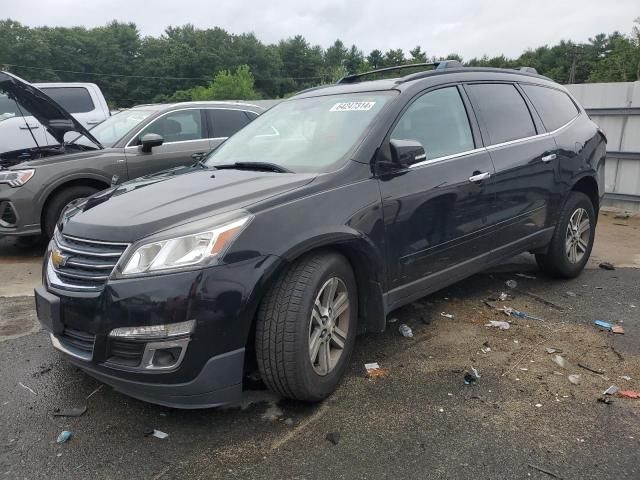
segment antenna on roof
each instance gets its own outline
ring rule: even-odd
[[[517,69],[520,71],[528,73],[538,74],[537,70],[535,68],[526,66],[522,66]]]

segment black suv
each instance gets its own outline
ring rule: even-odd
[[[213,151],[202,163],[134,181],[103,191],[63,214],[45,257],[43,285],[35,290],[38,314],[55,347],[83,370],[128,395],[159,404],[187,408],[209,407],[238,401],[246,374],[258,371],[269,388],[286,397],[315,402],[329,396],[344,375],[357,333],[384,330],[388,312],[521,252],[534,252],[542,270],[559,278],[579,275],[591,252],[603,184],[606,137],[562,86],[530,71],[466,68],[449,61],[436,64],[434,69],[391,79],[367,81],[371,73],[343,78],[338,84],[304,91],[269,110]]]

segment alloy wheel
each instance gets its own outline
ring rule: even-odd
[[[344,282],[339,277],[331,277],[321,287],[315,301],[310,317],[308,343],[310,361],[315,372],[322,377],[329,374],[337,365],[343,353],[349,332],[350,316],[350,305],[348,291]]]
[[[584,208],[577,208],[571,216],[567,227],[565,241],[565,249],[567,257],[570,263],[576,264],[582,260],[586,253],[589,245],[591,233],[591,228],[589,216]]]

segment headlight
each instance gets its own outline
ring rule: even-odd
[[[6,170],[4,171],[0,170],[0,184],[7,184],[12,187],[19,187],[23,185],[32,178],[35,173],[35,169],[27,169],[23,170]]]
[[[213,229],[194,234],[151,242],[138,247],[130,257],[121,273],[123,276],[143,274],[208,264],[219,258],[232,243],[252,217],[246,216]]]

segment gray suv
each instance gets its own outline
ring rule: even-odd
[[[27,83],[5,72],[0,72],[0,89],[35,117],[60,144],[9,152],[0,152],[0,235],[24,236],[44,234],[50,237],[61,214],[66,208],[87,197],[114,184],[160,171],[196,163],[207,153],[257,117],[264,109],[256,105],[237,102],[194,102],[158,105],[140,105],[112,116],[89,131],[53,100]]]

